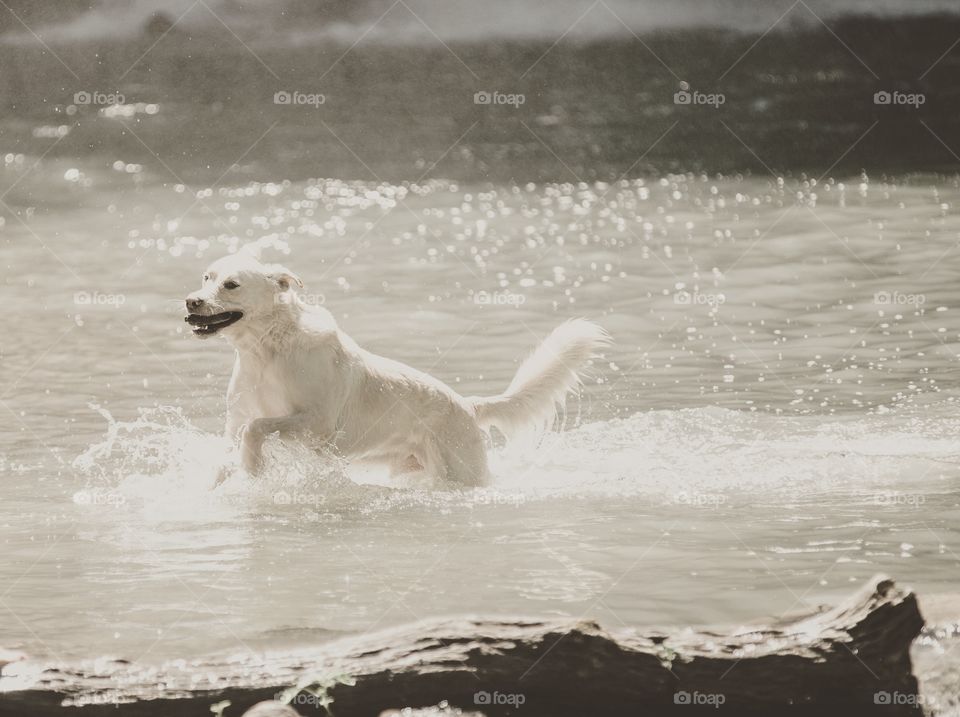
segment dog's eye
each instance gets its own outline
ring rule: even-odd
[[[239,284],[234,281],[227,281],[222,285],[226,289],[231,290],[239,288]]]

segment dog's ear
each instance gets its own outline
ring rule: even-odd
[[[268,276],[278,283],[281,289],[285,291],[289,289],[292,284],[295,284],[301,288],[305,287],[302,280],[290,270],[280,265],[271,265]]]

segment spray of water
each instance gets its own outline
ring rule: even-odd
[[[73,461],[80,480],[74,499],[77,503],[113,502],[162,519],[190,520],[205,513],[254,512],[306,515],[341,514],[347,511],[392,511],[412,506],[463,507],[596,497],[648,497],[651,502],[677,503],[713,500],[722,503],[734,495],[798,495],[861,490],[864,496],[899,493],[934,473],[953,475],[959,468],[952,435],[960,426],[930,426],[928,421],[898,421],[883,415],[824,423],[807,417],[785,418],[713,408],[650,412],[546,434],[537,447],[494,449],[490,455],[493,480],[487,488],[463,489],[421,480],[392,481],[383,469],[350,465],[333,454],[298,443],[267,442],[265,474],[255,479],[236,469],[222,485],[213,486],[220,465],[236,463],[236,451],[225,438],[198,429],[177,407],[143,409],[136,420],[121,423],[102,407],[93,406],[106,419],[106,435]]]

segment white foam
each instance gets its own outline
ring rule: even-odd
[[[106,436],[73,461],[85,485],[78,484],[76,502],[113,500],[154,520],[182,520],[229,515],[231,511],[334,513],[356,510],[371,511],[393,510],[411,505],[476,506],[556,499],[649,496],[653,502],[722,501],[730,494],[748,490],[753,494],[815,494],[839,490],[900,490],[938,475],[954,475],[960,465],[952,435],[960,428],[953,419],[906,419],[890,414],[824,421],[814,417],[787,418],[715,408],[644,412],[627,418],[589,423],[575,429],[548,435],[539,447],[526,450],[496,450],[491,453],[492,484],[487,488],[464,490],[449,486],[392,483],[381,469],[350,467],[330,454],[321,454],[305,446],[268,441],[266,474],[255,480],[238,471],[214,489],[218,466],[237,459],[224,437],[200,430],[177,408],[143,409],[135,422],[116,422],[107,411],[97,408],[107,421]]]

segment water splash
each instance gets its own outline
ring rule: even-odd
[[[622,419],[589,423],[567,431],[549,433],[537,448],[492,450],[490,457],[492,482],[486,488],[464,489],[434,483],[391,481],[382,469],[348,465],[343,459],[298,443],[267,440],[265,473],[254,481],[237,469],[216,489],[214,483],[220,465],[237,463],[236,451],[225,438],[198,429],[178,407],[143,408],[134,422],[116,421],[105,408],[93,406],[107,421],[106,436],[75,459],[73,466],[86,483],[73,498],[78,503],[112,502],[138,508],[161,519],[192,519],[201,511],[235,510],[332,517],[347,512],[384,512],[411,507],[466,508],[591,497],[648,497],[651,503],[721,503],[745,493],[755,499],[859,492],[875,501],[899,501],[913,486],[933,476],[954,477],[960,466],[954,435],[960,428],[957,421],[886,415],[824,421],[808,417],[785,418],[714,408],[646,412]]]

